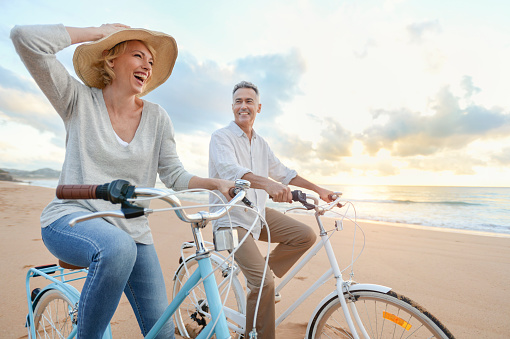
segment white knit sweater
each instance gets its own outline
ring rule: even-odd
[[[153,187],[158,173],[165,186],[178,190],[186,189],[192,175],[185,171],[177,155],[172,122],[164,109],[160,106],[144,100],[142,117],[134,138],[127,147],[121,146],[116,139],[103,98],[102,90],[86,86],[71,76],[54,55],[59,51],[71,45],[71,39],[63,25],[35,25],[33,26],[15,26],[11,32],[11,38],[19,55],[34,79],[64,121],[66,132],[66,153],[59,184],[102,184],[117,179],[124,179],[135,185],[145,187]],[[99,211],[119,209],[121,207],[102,200],[59,200],[55,198],[44,210],[41,217],[42,228],[65,215],[79,211]],[[143,217],[128,220],[113,218],[107,220],[130,234],[136,242],[148,244],[153,242],[147,218]]]

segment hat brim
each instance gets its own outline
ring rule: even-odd
[[[175,39],[171,36],[165,33],[143,29],[134,28],[130,28],[115,32],[108,36],[93,42],[83,44],[77,47],[74,53],[73,60],[74,69],[78,77],[89,87],[104,88],[105,86],[100,72],[92,66],[102,57],[103,51],[107,50],[124,41],[135,40],[141,41],[155,50],[155,56],[150,81],[146,84],[141,93],[137,95],[139,97],[144,96],[165,82],[171,74],[177,57],[178,51]]]

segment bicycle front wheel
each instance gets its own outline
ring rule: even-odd
[[[352,314],[354,309],[358,314],[360,321],[371,339],[384,338],[454,338],[445,326],[426,310],[408,298],[392,291],[385,293],[370,291],[358,291],[344,294],[348,306]],[[334,296],[325,303],[314,316],[306,338],[353,338],[345,320],[344,314],[338,296]],[[363,337],[359,324],[357,324],[358,334]]]
[[[230,285],[230,280],[232,271],[232,267],[224,264],[222,259],[211,255],[211,262],[213,269],[222,266],[214,272],[221,299],[226,308],[225,313],[232,338],[240,338],[243,331],[244,324],[240,324],[240,320],[236,320],[234,315],[230,316],[228,309],[232,310],[243,316],[245,315],[245,298],[244,291],[240,282],[235,274],[232,278],[232,282]],[[192,290],[176,311],[174,315],[176,326],[181,336],[188,338],[195,338],[211,319],[204,286],[200,284]],[[194,256],[187,260],[185,265],[182,263],[174,277],[173,298],[177,295],[185,283],[198,267],[198,263]]]
[[[36,338],[67,338],[72,331],[74,326],[73,321],[73,312],[74,306],[69,298],[59,290],[54,289],[50,289],[43,294],[37,303],[34,310],[34,326],[36,334]]]

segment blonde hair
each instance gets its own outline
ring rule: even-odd
[[[109,85],[116,76],[114,70],[109,64],[113,60],[126,51],[127,45],[129,41],[135,41],[133,40],[128,40],[119,43],[110,49],[105,51],[99,60],[95,64],[93,67],[98,70],[102,78],[102,81],[104,85],[103,87]],[[156,59],[155,52],[154,48],[143,41],[140,41],[145,45],[152,55],[153,61]],[[150,82],[150,78],[148,78],[146,83]]]

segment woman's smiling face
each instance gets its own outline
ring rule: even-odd
[[[111,61],[111,66],[115,73],[115,79],[112,80],[112,85],[116,86],[127,87],[129,91],[136,95],[142,92],[145,84],[147,83],[152,73],[153,57],[146,45],[140,41],[135,40],[131,41],[128,41],[125,52]]]

